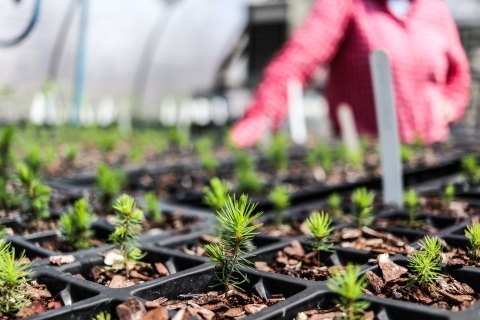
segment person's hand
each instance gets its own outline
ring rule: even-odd
[[[242,148],[246,148],[255,145],[260,139],[265,132],[267,127],[267,122],[264,115],[260,114],[256,114],[258,115],[247,117],[236,123],[230,133],[231,140],[235,146]]]
[[[447,123],[450,123],[454,121],[454,116],[455,116],[453,107],[448,100],[444,97],[440,95],[434,100],[434,111],[439,112]]]

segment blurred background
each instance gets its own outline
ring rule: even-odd
[[[290,31],[302,21],[311,6],[312,0],[145,0],[141,1],[125,0],[30,0],[12,1],[2,0],[0,6],[0,121],[28,119],[37,124],[59,124],[68,122],[107,125],[119,119],[125,122],[161,122],[166,126],[189,121],[202,125],[215,124],[220,126],[241,116],[264,66],[285,41]],[[480,0],[445,0],[456,21],[471,64],[473,82],[470,106],[462,123],[456,128],[456,132],[474,132],[480,129],[480,18]],[[306,114],[310,129],[320,136],[329,134],[328,130],[310,123],[325,122],[327,109],[320,90],[310,90],[305,93]],[[324,75],[320,72],[318,78],[312,85],[312,89],[322,88]],[[7,42],[26,31],[25,37],[16,44]]]

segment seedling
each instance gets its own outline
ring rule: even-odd
[[[26,165],[20,164],[17,168],[17,175],[21,185],[22,196],[25,212],[29,215],[32,222],[35,225],[39,228],[39,222],[41,218],[44,218],[49,216],[48,208],[50,199],[51,191],[50,187],[44,185]]]
[[[470,258],[476,263],[480,261],[480,223],[476,222],[474,222],[466,228],[465,233],[466,238],[470,241],[467,247]]]
[[[408,215],[408,226],[411,228],[422,224],[423,223],[420,219],[419,221],[420,204],[420,198],[417,192],[414,189],[410,189],[404,194],[403,199],[403,203],[405,207],[405,209]]]
[[[334,228],[330,228],[332,221],[327,214],[322,211],[321,213],[315,212],[307,219],[307,224],[308,228],[311,233],[310,240],[312,250],[317,251],[317,261],[319,269],[321,265],[320,255],[321,251],[332,251],[331,248],[333,246],[331,242],[330,236]]]
[[[33,174],[37,177],[40,172],[41,168],[43,164],[43,160],[41,156],[42,152],[42,149],[36,144],[32,144],[29,148],[25,156],[24,162]]]
[[[24,251],[18,259],[15,254],[15,249],[8,244],[6,244],[0,252],[0,311],[4,313],[8,313],[17,311],[23,308],[30,300],[27,293],[25,284],[31,280],[28,278],[32,273],[29,269],[33,263],[29,262],[24,264],[25,256],[26,258]]]
[[[448,208],[449,208],[451,203],[455,200],[455,186],[452,184],[450,184],[446,186],[442,195],[442,203],[443,207]]]
[[[358,320],[362,319],[364,314],[363,310],[367,309],[370,305],[370,303],[366,301],[361,301],[360,299],[363,293],[362,289],[368,284],[364,276],[360,276],[360,267],[354,265],[348,262],[344,272],[337,269],[334,270],[333,277],[328,280],[327,285],[329,289],[339,294],[340,298],[336,301],[341,307],[341,312],[345,310],[347,315],[344,319],[353,320]]]
[[[215,177],[210,180],[210,186],[205,186],[203,189],[204,196],[203,199],[203,203],[207,205],[211,208],[216,212],[220,211],[226,200],[228,195],[228,189],[227,182],[219,179],[220,178]]]
[[[65,160],[68,164],[72,165],[77,157],[78,153],[78,148],[76,145],[70,144],[67,147],[65,156]]]
[[[461,164],[462,175],[466,180],[467,182],[471,184],[475,184],[479,183],[480,179],[480,167],[475,156],[473,155],[467,155],[462,159]]]
[[[269,147],[266,154],[267,158],[270,163],[274,167],[277,172],[284,171],[288,168],[289,160],[288,147],[287,149],[288,144],[288,140],[286,136],[282,134],[276,134],[273,138]]]
[[[235,150],[234,153],[236,168],[236,170],[241,172],[254,170],[255,166],[255,162],[252,156],[249,154],[244,150]]]
[[[269,193],[268,197],[269,201],[273,204],[276,210],[276,226],[278,227],[282,225],[284,216],[285,209],[290,205],[290,201],[291,197],[290,192],[282,185],[278,185]]]
[[[15,130],[13,126],[8,126],[3,129],[0,134],[0,179],[6,182],[9,181],[8,170],[11,166],[12,159],[11,156],[11,149],[15,134]]]
[[[353,206],[352,211],[354,223],[362,234],[362,227],[370,225],[373,221],[373,205],[375,197],[375,193],[373,191],[369,191],[365,188],[359,188],[354,190],[351,197],[352,204]]]
[[[260,179],[259,175],[252,169],[246,170],[235,170],[235,176],[238,183],[238,191],[241,192],[257,194],[261,192],[264,187],[263,183]]]
[[[333,159],[331,151],[327,144],[319,144],[311,149],[309,151],[306,157],[306,162],[309,167],[313,167],[319,163],[327,175],[331,172],[333,165]]]
[[[245,258],[252,256],[248,251],[254,250],[255,246],[251,245],[251,241],[257,233],[255,230],[263,224],[253,224],[262,214],[262,212],[254,214],[256,205],[253,205],[246,195],[242,195],[239,199],[228,197],[226,202],[221,211],[217,213],[217,217],[223,236],[220,244],[209,244],[204,247],[209,258],[208,262],[215,264],[215,276],[219,282],[219,285],[224,285],[225,297],[228,297],[229,285],[243,291],[240,285],[249,281],[247,275],[242,272],[239,268],[247,268],[253,263]]]
[[[113,208],[117,213],[114,225],[115,229],[109,238],[120,250],[123,258],[123,267],[126,273],[126,277],[129,278],[128,262],[137,262],[145,256],[139,249],[140,245],[137,240],[138,240],[142,228],[143,212],[136,208],[136,204],[133,198],[129,195],[123,194],[117,198]]]
[[[339,194],[337,193],[332,193],[328,198],[328,203],[332,214],[331,214],[334,219],[340,219],[343,215],[343,211],[341,206],[342,204],[342,200]]]
[[[91,223],[95,220],[95,216],[90,209],[88,203],[85,199],[80,199],[75,202],[73,208],[70,209],[68,213],[60,216],[59,227],[64,238],[67,243],[76,250],[86,249],[91,247],[90,241],[94,234],[94,233],[90,228]]]
[[[401,159],[403,164],[410,164],[413,158],[414,152],[413,148],[408,145],[401,144],[400,153]]]
[[[416,284],[423,285],[427,285],[435,292],[434,286],[433,285],[438,276],[441,269],[439,263],[441,262],[440,253],[443,248],[439,239],[435,237],[435,238],[426,239],[426,242],[421,243],[421,250],[418,251],[410,256],[408,266],[413,275],[406,287]],[[431,242],[427,245],[427,241]]]
[[[213,141],[207,135],[197,141],[195,146],[197,153],[199,157],[202,168],[211,173],[215,172],[219,166],[219,163],[215,155],[212,151],[213,145]]]
[[[100,312],[95,318],[92,318],[92,320],[111,320],[111,314],[109,313]]]
[[[97,170],[96,181],[96,186],[99,192],[99,200],[102,205],[106,207],[110,206],[115,196],[120,192],[126,181],[126,175],[122,170],[118,169],[111,169],[105,164],[100,164]]]
[[[159,200],[155,192],[147,192],[144,197],[145,201],[145,205],[144,209],[148,214],[151,219],[155,222],[159,223],[163,220],[163,216],[160,208],[159,201]]]
[[[169,139],[171,143],[179,149],[183,147],[188,143],[189,139],[188,134],[183,130],[179,127],[175,126],[171,127],[167,130],[167,134]]]

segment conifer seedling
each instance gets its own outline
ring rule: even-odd
[[[129,195],[123,194],[117,198],[113,207],[117,214],[115,218],[115,229],[109,238],[117,247],[121,252],[123,259],[123,267],[126,273],[126,277],[129,278],[128,262],[137,262],[145,256],[139,249],[140,245],[137,241],[141,232],[142,228],[143,212],[136,208],[136,204],[133,198]]]
[[[219,282],[219,284],[224,286],[225,297],[228,297],[228,291],[229,284],[242,291],[244,290],[239,285],[249,281],[247,275],[242,272],[240,268],[246,268],[253,263],[246,259],[246,258],[252,255],[247,252],[256,248],[251,244],[251,240],[259,233],[254,231],[263,224],[251,224],[261,216],[262,212],[254,213],[255,207],[245,194],[238,199],[229,197],[226,202],[221,211],[217,213],[217,218],[221,229],[222,237],[220,244],[209,244],[204,247],[209,258],[208,262],[215,264],[215,276]]]
[[[344,272],[337,269],[333,272],[333,276],[328,280],[327,284],[329,289],[341,295],[337,302],[341,306],[341,310],[346,312],[346,317],[343,319],[354,320],[361,320],[363,316],[363,311],[369,307],[369,302],[360,300],[363,293],[362,289],[368,284],[364,276],[360,276],[360,268],[348,262]]]
[[[413,274],[413,275],[406,287],[416,284],[423,285],[428,285],[434,292],[435,290],[433,285],[438,276],[441,269],[439,265],[441,261],[440,254],[443,248],[443,246],[438,238],[434,237],[435,238],[426,238],[425,242],[420,243],[420,250],[410,256],[408,267]]]
[[[289,191],[282,185],[278,185],[272,189],[268,196],[269,201],[272,203],[276,210],[276,226],[278,227],[282,225],[284,216],[285,209],[290,205],[291,195]]]
[[[413,189],[410,189],[404,194],[403,199],[403,203],[408,216],[408,226],[411,228],[422,224],[423,223],[419,218],[420,208],[421,210],[420,203],[420,198],[417,192]]]
[[[74,163],[76,158],[77,158],[78,152],[78,148],[76,145],[70,144],[67,147],[65,157],[66,162],[71,165]]]
[[[260,193],[264,189],[264,185],[259,176],[253,169],[241,170],[243,169],[239,169],[235,171],[235,177],[237,181],[238,185],[238,191],[240,192],[256,194]]]
[[[162,212],[161,212],[159,200],[155,192],[151,191],[152,192],[147,192],[144,197],[145,201],[144,211],[146,211],[146,212],[152,220],[153,221],[158,223],[162,222],[163,218]]]
[[[234,150],[235,164],[235,170],[240,172],[249,171],[254,171],[255,167],[255,162],[252,156],[246,151],[242,149],[238,149],[240,150]]]
[[[340,219],[343,215],[343,211],[341,206],[342,204],[342,200],[339,194],[337,193],[332,193],[328,198],[328,204],[332,214],[331,214],[334,219]]]
[[[288,140],[286,136],[282,134],[276,134],[273,138],[269,147],[266,154],[267,158],[270,163],[274,167],[277,172],[284,171],[288,168],[289,161],[288,146]]]
[[[475,184],[479,183],[480,179],[480,167],[476,158],[474,155],[467,155],[462,159],[461,164],[462,175],[466,180],[467,182],[471,184]]]
[[[43,164],[43,160],[41,156],[42,152],[41,148],[36,144],[32,144],[29,148],[25,156],[25,157],[24,161],[26,165],[34,175],[34,176],[38,176],[40,172],[41,168]]]
[[[324,144],[319,144],[308,151],[306,158],[306,162],[309,167],[313,167],[319,163],[327,175],[331,172],[333,165],[333,160],[332,153],[328,145]]]
[[[410,164],[413,158],[414,152],[414,150],[408,145],[401,144],[400,153],[401,159],[403,164]]]
[[[207,205],[211,208],[216,212],[220,211],[227,199],[228,193],[228,189],[227,182],[216,177],[215,177],[210,180],[209,186],[205,186],[203,189],[204,196],[203,199],[203,203]]]
[[[0,133],[0,204],[2,209],[7,213],[15,206],[16,202],[16,198],[14,193],[8,188],[10,179],[9,170],[12,165],[12,155],[11,150],[15,133],[15,129],[11,126],[6,126]]]
[[[467,247],[468,253],[471,259],[476,263],[480,261],[480,223],[476,222],[472,222],[472,224],[467,227],[465,231],[465,235],[469,242],[468,246]]]
[[[23,204],[25,208],[25,212],[29,215],[32,222],[39,227],[38,223],[41,219],[49,216],[48,208],[50,199],[51,191],[50,187],[44,185],[26,165],[20,164],[17,168],[17,175],[21,185]]]
[[[14,248],[10,244],[6,244],[0,252],[0,312],[7,313],[18,311],[24,307],[30,300],[26,291],[25,290],[25,284],[31,281],[28,277],[33,273],[29,270],[32,264],[32,262],[24,263],[25,257],[25,252],[17,259]]]
[[[445,188],[443,193],[442,196],[442,203],[443,207],[448,208],[449,208],[451,203],[455,200],[455,186],[452,184],[448,184]]]
[[[365,226],[369,226],[373,221],[373,205],[375,197],[375,193],[373,191],[369,191],[365,188],[358,188],[353,191],[351,198],[352,206],[352,212],[354,224],[360,231],[362,234],[362,228]]]
[[[214,144],[212,140],[209,136],[206,136],[196,141],[195,148],[199,157],[200,162],[202,166],[202,168],[211,173],[215,172],[219,166],[219,163],[215,155],[212,151],[213,145]]]
[[[113,169],[109,168],[106,164],[100,164],[97,170],[96,181],[96,186],[99,192],[99,200],[102,205],[106,207],[110,206],[115,196],[117,196],[126,182],[126,175],[122,170],[118,169]]]
[[[426,253],[430,258],[438,263],[442,262],[441,261],[441,255],[440,255],[444,247],[444,246],[441,241],[438,237],[431,237],[427,235],[424,238],[424,240],[420,240],[419,243],[420,250]]]
[[[317,260],[319,269],[321,265],[320,255],[321,251],[332,251],[331,248],[333,245],[331,242],[330,236],[333,230],[330,226],[332,222],[328,215],[322,211],[321,213],[315,211],[307,220],[307,225],[311,235],[309,240],[310,240],[312,250],[317,251]]]
[[[59,226],[62,235],[67,243],[76,250],[86,249],[91,247],[90,241],[94,234],[94,232],[89,228],[95,219],[95,216],[90,209],[88,203],[85,199],[79,199],[74,204],[73,208],[70,209],[68,213],[63,215],[60,217]]]

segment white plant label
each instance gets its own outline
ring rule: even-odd
[[[403,187],[402,182],[402,172],[400,156],[400,145],[397,122],[394,93],[390,64],[388,56],[384,50],[376,50],[370,54],[370,63],[373,85],[377,122],[379,133],[381,153],[382,177],[384,202],[387,204],[394,204],[402,208]]]
[[[349,151],[354,152],[358,151],[360,148],[360,143],[359,138],[354,119],[353,112],[351,106],[346,103],[341,103],[337,111],[337,114],[339,121],[341,132],[343,142]]]
[[[303,87],[301,83],[298,80],[292,79],[287,83],[288,104],[289,126],[291,139],[294,143],[299,144],[305,144],[307,140],[307,128],[306,123],[304,106]]]

